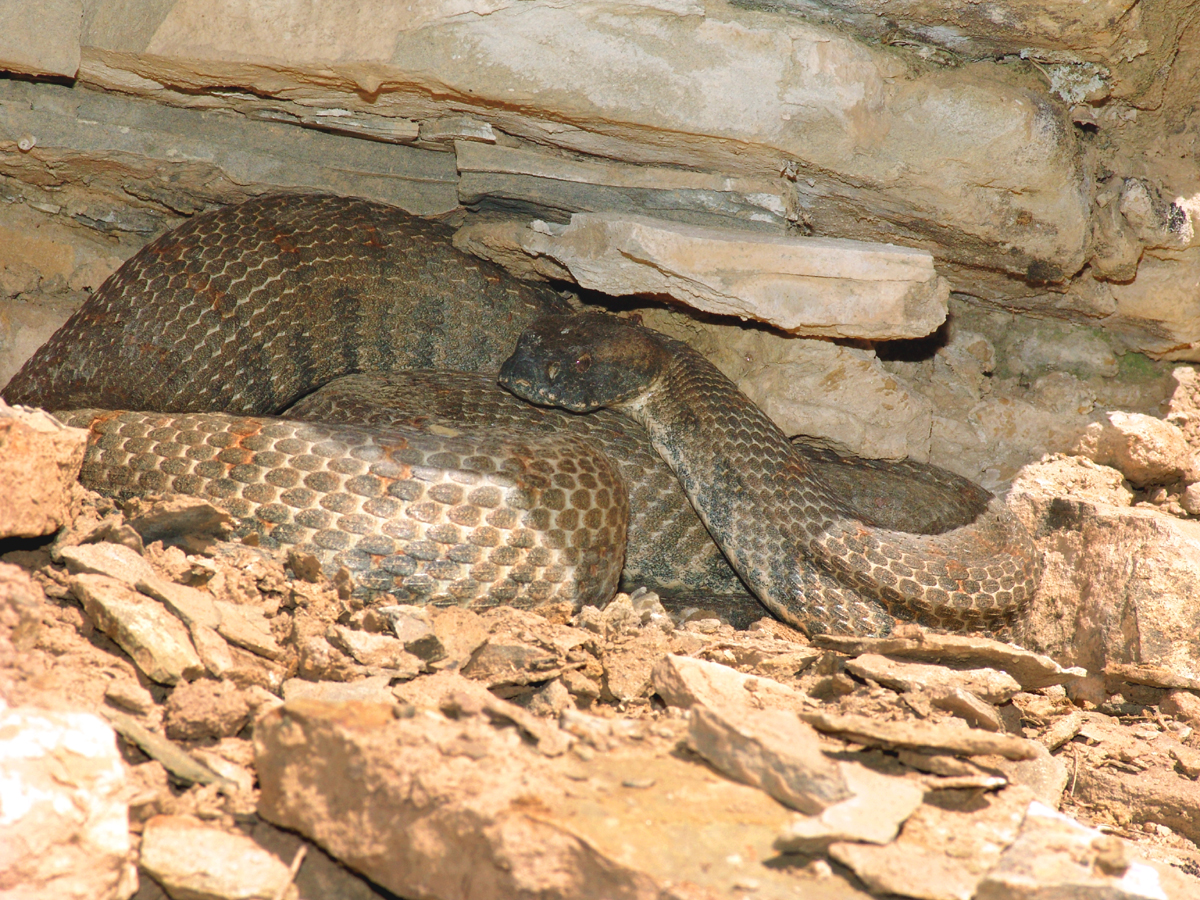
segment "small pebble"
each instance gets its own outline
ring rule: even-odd
[[[105,691],[105,698],[108,702],[140,715],[148,713],[154,705],[154,700],[150,692],[138,684],[127,679],[120,679],[110,683]]]

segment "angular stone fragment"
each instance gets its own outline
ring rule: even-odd
[[[893,245],[821,238],[808,238],[693,226],[639,216],[579,213],[564,227],[537,223],[522,243],[530,254],[547,255],[566,267],[580,286],[617,296],[639,294],[668,296],[706,312],[758,320],[796,334],[881,340],[921,337],[935,330],[946,317],[949,284],[938,276],[929,253]]]
[[[997,865],[980,882],[973,900],[1056,900],[1062,898],[1085,900],[1164,900],[1168,898],[1157,870],[1133,856],[1130,848],[1117,838],[1087,827],[1035,801],[1029,804],[1016,840],[1007,848]]]
[[[272,634],[267,620],[263,612],[258,608],[228,601],[214,601],[221,618],[217,628],[218,633],[231,643],[267,659],[276,660],[283,656],[283,651]]]
[[[430,617],[436,636],[446,651],[446,658],[441,664],[453,668],[460,668],[469,662],[474,652],[485,643],[488,637],[488,628],[481,616],[473,611],[459,607],[450,607],[431,611]]]
[[[971,900],[979,882],[1015,838],[1032,797],[1028,791],[1019,787],[973,798],[961,807],[921,805],[906,822],[900,837],[886,846],[872,846],[862,843],[835,843],[829,849],[830,856],[851,869],[873,891],[883,894],[893,893],[922,900]]]
[[[7,708],[0,701],[0,895],[16,898],[53,898],[57,900],[126,900],[137,889],[137,876],[131,861],[127,806],[123,796],[127,776],[112,729],[100,718],[89,713],[49,711],[30,707]]]
[[[777,710],[749,710],[738,708],[728,711],[697,705],[691,708],[687,745],[719,770],[741,782],[760,788],[785,805],[811,816],[848,798],[850,794],[835,763],[823,754],[816,733],[793,713]]]
[[[236,735],[247,722],[250,708],[238,688],[231,683],[206,680],[198,680],[190,683],[178,685],[168,698],[165,711],[165,724],[167,736],[175,740],[192,741]]]
[[[1156,753],[1151,753],[1142,745],[1140,754],[1134,754],[1138,766],[1135,775],[1105,765],[1090,765],[1072,769],[1072,795],[1080,802],[1090,804],[1111,803],[1111,797],[1120,797],[1132,821],[1162,824],[1194,842],[1200,839],[1200,825],[1194,811],[1200,807],[1200,784],[1176,767],[1174,759],[1169,757],[1171,743],[1161,739]],[[1129,754],[1123,740],[1114,740],[1113,753]]]
[[[1114,411],[1106,413],[1100,421],[1090,424],[1073,450],[1101,465],[1110,466],[1120,471],[1134,486],[1165,484],[1177,480],[1191,468],[1192,451],[1182,430],[1170,422],[1139,413]]]
[[[934,707],[945,710],[962,719],[975,728],[979,728],[994,732],[1000,732],[1004,730],[1003,722],[996,708],[982,700],[972,692],[952,687],[931,692],[930,701]]]
[[[212,628],[199,624],[194,624],[188,629],[193,644],[205,668],[213,677],[222,678],[233,670],[236,664],[229,644]]]
[[[1039,592],[1021,624],[1022,640],[1092,673],[1085,697],[1103,697],[1103,670],[1115,664],[1130,664],[1167,670],[1185,678],[1200,679],[1200,655],[1194,637],[1200,630],[1200,608],[1195,601],[1195,585],[1200,582],[1200,522],[1180,519],[1143,508],[1124,508],[1066,498],[1019,479],[1012,490],[1021,492],[1030,514],[1024,517],[1031,533],[1037,533],[1046,564]]]
[[[71,574],[83,573],[103,575],[121,582],[134,588],[139,581],[153,581],[162,579],[146,559],[128,546],[109,542],[97,542],[62,548],[58,553]]]
[[[493,687],[504,685],[522,685],[548,680],[560,672],[563,659],[556,653],[537,643],[523,641],[511,634],[503,633],[489,638],[472,656],[470,660],[462,669],[464,675]]]
[[[146,823],[143,831],[140,862],[143,868],[174,897],[210,900],[275,900],[290,878],[289,867],[249,838],[212,827],[191,816],[155,816]]]
[[[172,684],[199,676],[204,668],[192,644],[186,627],[158,603],[136,592],[121,582],[103,575],[81,574],[70,578],[69,589],[80,599],[85,611],[99,629],[109,636],[124,650],[147,677],[159,683]]]
[[[128,523],[141,535],[146,544],[161,540],[167,546],[227,537],[232,530],[233,520],[229,513],[201,499],[182,495],[171,495],[153,502],[136,501],[134,506],[127,512]]]
[[[789,819],[787,810],[760,791],[719,776],[705,765],[680,759],[673,751],[675,742],[630,741],[586,759],[571,753],[548,758],[527,742],[514,740],[510,724],[475,716],[452,721],[435,710],[421,709],[416,716],[396,718],[393,705],[355,704],[324,705],[309,701],[291,701],[257,721],[255,732],[256,762],[261,788],[260,815],[281,827],[297,830],[358,871],[400,896],[488,900],[526,896],[569,898],[661,898],[688,884],[688,897],[729,896],[735,881],[757,881],[764,896],[795,896],[796,875],[761,863],[773,857],[771,842]]]
[[[161,602],[175,615],[188,626],[202,626],[209,629],[217,629],[221,622],[221,614],[211,595],[196,588],[176,583],[156,575],[152,577],[139,577],[133,584],[139,591]]]
[[[129,679],[116,679],[105,689],[105,698],[108,702],[124,708],[136,714],[143,715],[150,711],[154,705],[153,695],[140,685]]]
[[[302,699],[326,702],[338,702],[357,701],[383,703],[393,703],[395,698],[390,688],[391,675],[374,675],[353,682],[309,681],[299,678],[292,678],[284,682],[282,691],[285,701]]]
[[[807,706],[807,698],[799,692],[770,679],[744,674],[721,664],[672,654],[666,656],[655,665],[652,675],[655,690],[668,705],[688,709],[698,704],[714,709],[729,710],[746,706],[758,709],[800,710]]]
[[[43,592],[34,582],[27,571],[13,564],[0,561],[0,698],[8,697],[10,685],[9,674],[18,667],[23,653],[36,645],[42,628],[44,608]]]
[[[1053,808],[1057,808],[1071,777],[1071,771],[1066,761],[1068,757],[1064,754],[1062,758],[1055,756],[1040,743],[1034,743],[1036,754],[1032,759],[1020,760],[994,759],[986,762],[987,768],[1001,772],[1012,784],[1028,788],[1038,800]]]
[[[148,755],[157,761],[177,779],[186,783],[209,784],[226,784],[225,780],[192,757],[171,740],[146,728],[130,717],[115,711],[106,711],[105,715],[119,734],[128,741],[136,745]]]
[[[71,514],[73,492],[86,449],[88,433],[80,429],[68,428],[41,411],[22,412],[9,406],[0,398],[0,498],[0,537],[36,537],[53,533],[67,522]],[[0,3],[0,11],[19,8],[21,3]],[[0,54],[3,41],[0,36]]]
[[[558,756],[570,748],[571,738],[567,732],[516,705],[497,698],[481,685],[454,673],[442,673],[427,680],[439,684],[431,690],[442,692],[437,705],[442,712],[454,718],[484,714],[495,722],[511,722],[536,743],[539,752],[547,756]],[[396,691],[398,697],[405,696],[402,688]],[[430,690],[432,686],[423,686],[423,690]]]
[[[426,610],[419,607],[398,605],[375,608],[374,612],[386,618],[394,635],[403,645],[405,650],[425,662],[432,662],[442,659],[446,656],[446,651],[434,629],[431,617]]]
[[[333,625],[325,635],[333,646],[353,657],[361,665],[396,670],[396,677],[414,677],[420,673],[424,664],[420,659],[405,650],[403,642],[394,637],[351,629],[341,625]]]
[[[813,644],[853,655],[872,653],[891,657],[968,667],[990,667],[1006,672],[1018,681],[1024,690],[1034,690],[1056,684],[1070,683],[1083,675],[1081,670],[1065,670],[1050,657],[1028,651],[1008,643],[974,636],[926,633],[917,628],[910,635],[897,628],[897,634],[883,638],[859,638],[822,634],[813,639]]]
[[[969,756],[995,754],[1011,759],[1031,759],[1038,753],[1033,743],[1020,738],[974,729],[915,722],[886,722],[859,715],[839,715],[805,712],[800,717],[822,733],[834,734],[863,745],[890,748],[907,748],[940,751]]]
[[[1105,677],[1118,684],[1122,682],[1153,687],[1166,690],[1181,689],[1200,691],[1200,678],[1192,677],[1160,666],[1111,663],[1104,668]]]
[[[796,817],[775,841],[775,848],[784,852],[818,853],[835,842],[846,841],[886,844],[893,840],[904,823],[921,804],[925,794],[925,786],[910,780],[881,774],[857,763],[838,762],[838,770],[851,797],[827,808],[816,816]]]
[[[988,668],[953,669],[946,666],[899,662],[869,652],[847,662],[846,669],[853,674],[870,679],[899,691],[922,690],[938,694],[957,688],[970,692],[989,703],[1003,704],[1021,689],[1021,685],[1007,673]]]

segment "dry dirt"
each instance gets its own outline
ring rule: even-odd
[[[295,751],[310,766],[329,730],[399,728],[386,747],[409,746],[417,733],[441,748],[418,765],[448,793],[438,801],[446,811],[471,800],[452,791],[487,793],[436,769],[435,761],[467,758],[474,778],[517,765],[527,803],[549,804],[529,821],[555,819],[554,784],[568,784],[564,798],[601,783],[602,766],[654,765],[659,775],[621,780],[624,791],[645,794],[603,814],[632,829],[651,811],[663,820],[645,831],[647,845],[665,847],[689,829],[687,803],[654,800],[655,781],[729,783],[721,771],[779,797],[772,776],[743,763],[746,745],[759,760],[798,748],[770,748],[774,725],[756,734],[754,715],[781,708],[816,729],[819,766],[853,765],[879,777],[869,790],[868,819],[879,819],[889,797],[917,791],[897,840],[847,837],[830,823],[825,837],[776,838],[768,858],[702,857],[713,850],[697,837],[687,861],[661,850],[651,863],[611,854],[575,810],[571,833],[608,862],[637,872],[629,896],[788,896],[791,889],[807,896],[990,896],[979,881],[1006,848],[1022,848],[1015,824],[1036,800],[1133,845],[1094,843],[1090,875],[1118,882],[1137,856],[1155,862],[1166,896],[1182,898],[1200,890],[1199,809],[1200,701],[1194,689],[1153,687],[1138,668],[1109,672],[1109,697],[1099,704],[1072,697],[1073,676],[1048,661],[981,638],[936,639],[908,629],[885,641],[810,640],[767,617],[740,631],[721,621],[721,610],[664,609],[653,595],[620,596],[604,610],[436,610],[400,621],[351,600],[344,584],[324,579],[309,558],[272,556],[258,548],[219,540],[193,531],[195,507],[182,534],[148,504],[124,511],[101,496],[80,492],[73,519],[54,538],[5,542],[0,571],[0,694],[11,708],[97,711],[120,733],[133,860],[144,832],[154,830],[155,846],[142,845],[140,898],[187,895],[177,870],[200,838],[191,831],[248,837],[280,858],[280,897],[384,896],[415,881],[356,853],[322,821],[300,821],[277,794],[298,777],[280,757],[281,721],[312,732]],[[177,615],[187,599],[169,599],[173,584],[221,605],[229,618],[206,633],[194,608],[189,626],[202,666],[183,677],[149,676],[135,643],[86,599],[99,591],[163,600]],[[466,852],[499,825],[482,815],[438,852],[463,868],[504,871],[502,855]],[[830,816],[798,815],[761,793],[752,793],[766,841],[793,817],[813,823]],[[750,675],[757,713],[744,713],[710,669]],[[311,834],[378,880],[365,881],[272,820]],[[302,698],[365,701],[330,724]],[[576,890],[560,885],[538,896],[604,896],[606,881],[585,882]],[[128,583],[127,555],[145,560],[160,580],[157,593],[144,573]],[[504,896],[462,886],[400,896]],[[735,807],[703,806],[711,832]],[[700,689],[679,659],[707,661]],[[811,815],[829,806],[827,801],[787,800],[783,802]],[[172,852],[167,832],[185,826],[181,847]],[[312,775],[317,785],[336,783],[341,771]],[[224,849],[231,871],[245,848]],[[237,633],[247,622],[265,623],[266,631]],[[743,762],[730,761],[712,748],[714,740]]]

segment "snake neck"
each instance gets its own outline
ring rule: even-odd
[[[767,510],[787,502],[788,485],[808,476],[805,464],[796,457],[785,434],[720,371],[693,349],[678,344],[668,361],[643,393],[617,407],[645,427],[655,448],[676,474],[700,516],[722,549],[731,557],[754,552],[754,547],[734,546],[737,520],[759,519],[758,534],[773,529],[761,527]]]

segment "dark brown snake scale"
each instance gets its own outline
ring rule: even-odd
[[[706,526],[744,581],[774,614],[811,632],[887,633],[897,616],[948,629],[993,628],[1007,623],[1031,599],[1041,568],[1029,538],[1001,502],[966,480],[926,465],[847,460],[792,445],[762,413],[691,348],[611,316],[569,316],[560,297],[452,248],[449,229],[376,203],[317,195],[263,197],[200,215],[147,245],[119,269],[15,376],[3,392],[7,401],[63,410],[93,431],[83,476],[89,486],[116,496],[176,491],[205,497],[228,509],[269,545],[294,544],[316,553],[328,570],[345,565],[366,597],[383,591],[407,602],[475,605],[603,602],[618,583],[628,516],[625,580],[713,593],[735,591],[738,581],[705,530]],[[494,374],[524,331],[519,350],[504,367],[504,382],[520,395],[574,409],[614,407],[588,416],[522,405],[481,376],[401,370],[435,368]],[[463,420],[491,421],[483,433],[464,431]]]

